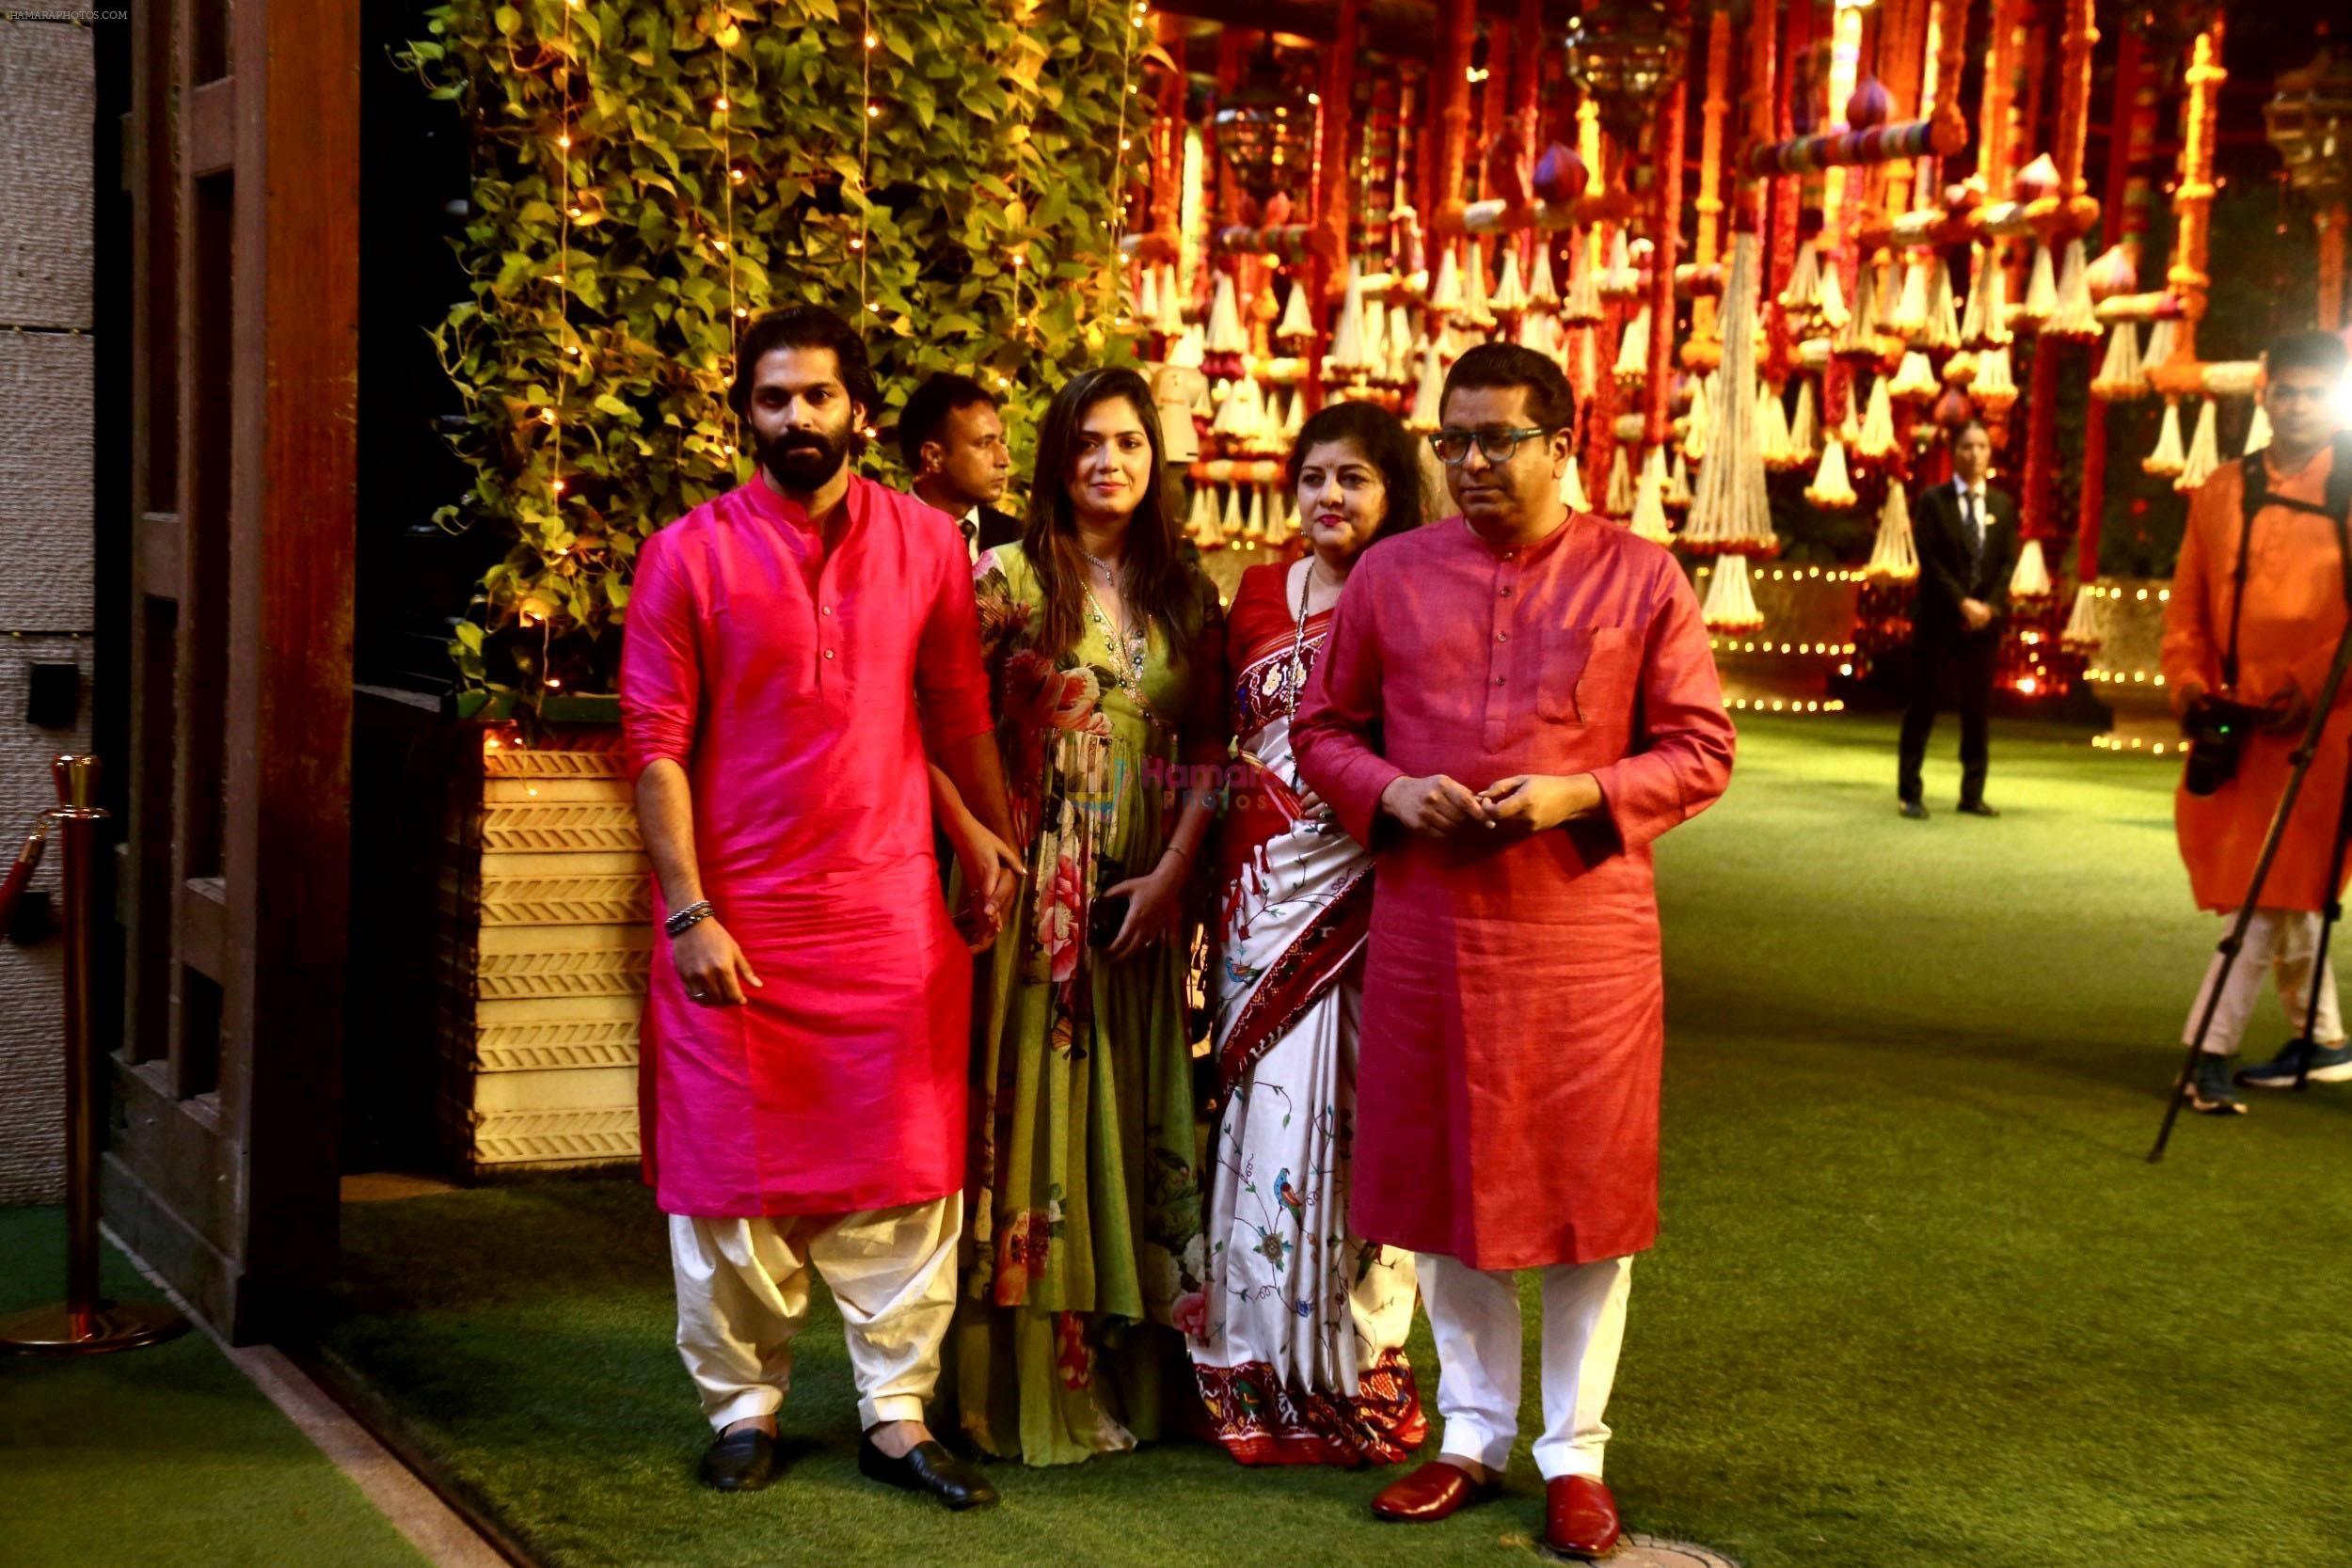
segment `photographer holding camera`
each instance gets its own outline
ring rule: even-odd
[[[2352,502],[2352,438],[2339,435],[2348,352],[2338,337],[2315,331],[2288,335],[2269,349],[2263,399],[2273,433],[2269,447],[2221,467],[2194,494],[2168,608],[2160,664],[2190,749],[2176,806],[2177,839],[2201,909],[2233,915],[2246,899],[2260,852],[2352,607],[2344,518]],[[2316,1007],[2311,1006],[2322,907],[2342,889],[2327,887],[2352,743],[2352,683],[2335,707],[2212,1019],[2190,1086],[2190,1107],[2210,1115],[2242,1114],[2229,1068],[2269,969],[2298,1037],[2271,1060],[2235,1074],[2238,1085],[2291,1087],[2304,1069],[2312,1082],[2352,1081],[2352,1049],[2346,1048],[2332,974],[2320,975]],[[2217,954],[2189,1019],[2184,1045],[2191,1042],[2223,963]]]

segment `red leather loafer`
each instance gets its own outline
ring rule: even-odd
[[[1468,1505],[1493,1497],[1501,1490],[1498,1483],[1477,1481],[1465,1470],[1440,1458],[1423,1465],[1383,1489],[1372,1502],[1372,1511],[1378,1519],[1404,1522],[1433,1522],[1445,1519]]]
[[[1607,1486],[1596,1479],[1573,1476],[1548,1481],[1546,1543],[1558,1552],[1597,1561],[1613,1554],[1620,1543],[1621,1526],[1614,1499]]]

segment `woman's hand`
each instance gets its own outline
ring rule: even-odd
[[[958,822],[951,835],[965,883],[965,906],[957,918],[959,929],[975,954],[993,945],[1005,926],[1025,873],[1016,849],[968,814]]]
[[[1128,879],[1103,890],[1096,896],[1105,898],[1125,896],[1130,900],[1123,923],[1106,953],[1114,961],[1123,961],[1171,933],[1181,913],[1187,859],[1179,851],[1165,853],[1157,867],[1145,877]]]
[[[759,990],[765,984],[755,975],[737,942],[715,917],[701,921],[673,941],[673,964],[690,1000],[703,1006],[741,1006],[747,1002],[746,986]]]

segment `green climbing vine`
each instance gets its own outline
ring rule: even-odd
[[[1118,306],[1112,205],[1122,135],[1142,149],[1141,97],[1120,93],[1157,54],[1128,0],[450,0],[401,56],[435,96],[455,102],[474,131],[472,199],[458,248],[472,283],[433,335],[469,413],[456,445],[475,474],[471,494],[437,520],[498,530],[514,546],[485,576],[451,651],[468,686],[528,698],[611,689],[632,557],[648,533],[750,474],[725,399],[735,331],[763,309],[805,300],[863,319],[885,396],[873,424],[887,429],[911,388],[934,370],[963,370],[1000,393],[1018,466],[1052,389],[1077,369],[1131,353]],[[887,475],[894,455],[877,443],[862,461]],[[1141,152],[1127,152],[1127,180],[1141,177]]]

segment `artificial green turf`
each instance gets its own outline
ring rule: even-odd
[[[1609,1476],[1634,1528],[1711,1544],[1756,1568],[2352,1565],[2352,1087],[2263,1097],[2245,1119],[2185,1118],[2166,1164],[2142,1163],[2176,1059],[2179,1022],[2218,929],[2191,911],[2169,830],[2169,768],[2095,752],[2078,736],[1997,735],[1990,822],[1949,814],[1951,733],[1940,736],[1928,824],[1895,816],[1891,724],[1818,720],[1750,723],[1731,797],[1661,845],[1670,992],[1661,1244],[1637,1267]],[[553,1564],[1478,1564],[1532,1556],[1541,1496],[1522,1449],[1506,1499],[1435,1527],[1375,1526],[1363,1510],[1379,1475],[1239,1468],[1210,1449],[1176,1445],[1053,1472],[996,1466],[1003,1508],[958,1518],[856,1478],[850,1383],[833,1318],[811,1324],[784,1428],[803,1457],[771,1492],[720,1498],[689,1479],[706,1434],[673,1352],[664,1234],[642,1189],[609,1179],[544,1181],[348,1211],[350,1311],[330,1344],[415,1418],[423,1437]],[[2274,1001],[2250,1043],[2267,1053],[2282,1033]],[[1425,1328],[1412,1353],[1435,1392]]]
[[[75,1361],[0,1357],[0,1563],[11,1568],[91,1568],[106,1563],[152,1568],[421,1568],[425,1560],[284,1415],[199,1331],[159,1346]],[[0,1314],[56,1299],[62,1287],[62,1210],[0,1210]],[[104,1250],[102,1289],[118,1300],[154,1300],[157,1294],[111,1245]]]

